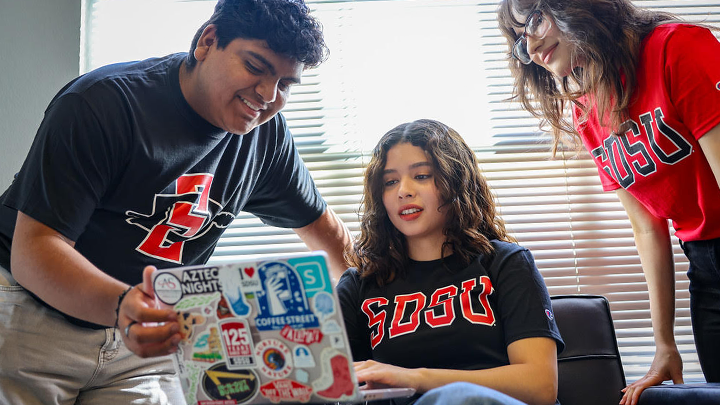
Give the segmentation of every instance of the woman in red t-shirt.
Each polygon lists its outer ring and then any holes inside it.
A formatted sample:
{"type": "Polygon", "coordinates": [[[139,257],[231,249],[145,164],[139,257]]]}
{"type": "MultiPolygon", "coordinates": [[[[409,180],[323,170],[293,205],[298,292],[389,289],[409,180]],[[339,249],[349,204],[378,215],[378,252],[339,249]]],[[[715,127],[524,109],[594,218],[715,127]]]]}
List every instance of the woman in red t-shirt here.
{"type": "Polygon", "coordinates": [[[513,97],[535,116],[542,119],[541,126],[553,128],[555,152],[563,135],[582,142],[595,161],[605,190],[615,190],[631,221],[637,247],[648,284],[656,352],[651,368],[647,375],[627,387],[621,404],[635,404],[644,388],[669,380],[682,383],[682,363],[674,338],[674,265],[667,219],[671,220],[690,263],[691,314],[697,350],[706,381],[720,382],[720,270],[720,44],[707,27],[682,23],[675,15],[637,8],[628,0],[502,0],[498,10],[498,23],[510,47],[509,65],[515,79],[513,97]],[[566,113],[572,108],[572,120],[566,113]]]}

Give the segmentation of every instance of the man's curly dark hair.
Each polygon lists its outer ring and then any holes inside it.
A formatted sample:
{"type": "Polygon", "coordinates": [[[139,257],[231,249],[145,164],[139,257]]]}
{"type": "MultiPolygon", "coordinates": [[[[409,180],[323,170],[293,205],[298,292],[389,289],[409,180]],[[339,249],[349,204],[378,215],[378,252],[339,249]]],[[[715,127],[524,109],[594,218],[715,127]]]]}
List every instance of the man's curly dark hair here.
{"type": "Polygon", "coordinates": [[[194,36],[186,62],[187,68],[192,70],[197,62],[194,55],[199,38],[206,27],[213,23],[217,30],[218,48],[223,49],[236,38],[265,40],[272,51],[290,57],[304,64],[305,68],[317,67],[326,59],[328,51],[324,39],[321,24],[309,13],[309,9],[302,0],[219,0],[211,17],[198,30],[194,36]]]}

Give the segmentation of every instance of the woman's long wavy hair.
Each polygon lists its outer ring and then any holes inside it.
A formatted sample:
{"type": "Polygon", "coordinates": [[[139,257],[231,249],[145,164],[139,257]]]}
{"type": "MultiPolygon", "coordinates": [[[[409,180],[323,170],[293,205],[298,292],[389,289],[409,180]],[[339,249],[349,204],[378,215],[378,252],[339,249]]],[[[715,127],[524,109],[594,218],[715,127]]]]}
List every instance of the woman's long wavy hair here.
{"type": "Polygon", "coordinates": [[[446,238],[441,250],[443,256],[448,252],[453,252],[468,264],[479,254],[492,254],[491,239],[514,241],[507,233],[503,222],[496,212],[495,201],[484,177],[481,173],[474,153],[467,145],[459,134],[451,128],[437,121],[424,119],[398,125],[383,136],[374,150],[373,155],[365,173],[365,184],[361,207],[361,232],[353,247],[346,252],[346,257],[350,264],[357,267],[363,278],[373,276],[380,286],[390,282],[407,267],[409,261],[405,237],[392,224],[383,203],[383,171],[386,165],[388,151],[394,146],[401,143],[409,143],[424,150],[433,167],[435,185],[439,191],[447,219],[443,232],[446,238]]]}
{"type": "Polygon", "coordinates": [[[621,126],[628,118],[628,109],[637,80],[637,67],[641,42],[653,29],[664,23],[679,21],[673,14],[640,9],[627,0],[502,0],[498,8],[497,17],[500,28],[511,48],[518,37],[513,28],[523,28],[525,21],[518,21],[514,15],[529,15],[534,9],[540,9],[549,17],[574,48],[572,57],[583,61],[583,67],[576,67],[568,77],[557,78],[543,67],[533,63],[526,66],[508,54],[509,66],[515,80],[512,99],[516,99],[534,116],[541,119],[541,128],[546,130],[549,123],[554,135],[553,155],[565,133],[573,136],[578,147],[579,136],[571,121],[566,118],[565,111],[572,103],[582,110],[581,122],[587,117],[590,107],[581,103],[578,99],[585,95],[591,96],[598,109],[600,122],[616,134],[624,133],[621,126]]]}

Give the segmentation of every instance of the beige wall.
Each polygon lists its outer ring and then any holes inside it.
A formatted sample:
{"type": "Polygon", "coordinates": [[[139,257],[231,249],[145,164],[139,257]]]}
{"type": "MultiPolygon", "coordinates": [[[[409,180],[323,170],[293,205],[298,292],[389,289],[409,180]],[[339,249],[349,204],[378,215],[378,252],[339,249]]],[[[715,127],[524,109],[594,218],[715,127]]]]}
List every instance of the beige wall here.
{"type": "Polygon", "coordinates": [[[0,0],[0,194],[8,187],[14,175],[19,169],[29,149],[47,104],[58,90],[67,82],[79,74],[81,0],[0,0]]]}

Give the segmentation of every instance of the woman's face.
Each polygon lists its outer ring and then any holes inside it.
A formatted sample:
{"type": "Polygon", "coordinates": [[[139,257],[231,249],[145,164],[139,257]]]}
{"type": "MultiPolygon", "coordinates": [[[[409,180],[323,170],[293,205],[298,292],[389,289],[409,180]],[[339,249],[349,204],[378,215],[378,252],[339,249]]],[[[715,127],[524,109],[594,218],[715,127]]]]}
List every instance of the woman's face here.
{"type": "MultiPolygon", "coordinates": [[[[568,41],[565,35],[558,28],[556,23],[549,14],[543,12],[536,15],[536,18],[546,19],[550,26],[546,33],[541,37],[530,35],[526,35],[527,46],[527,50],[532,62],[544,68],[559,77],[565,77],[569,75],[575,67],[582,65],[577,58],[573,58],[574,45],[568,41]]],[[[523,15],[513,11],[514,18],[520,21],[527,21],[528,15],[523,15]]],[[[525,27],[513,27],[518,39],[522,36],[525,31],[525,27]]]]}
{"type": "Polygon", "coordinates": [[[426,247],[435,246],[439,252],[445,239],[443,229],[447,217],[445,211],[440,208],[443,204],[441,194],[435,184],[434,171],[433,166],[422,148],[415,146],[410,143],[399,143],[388,150],[386,163],[383,172],[383,204],[391,222],[406,238],[410,252],[416,247],[422,246],[426,247]]]}

